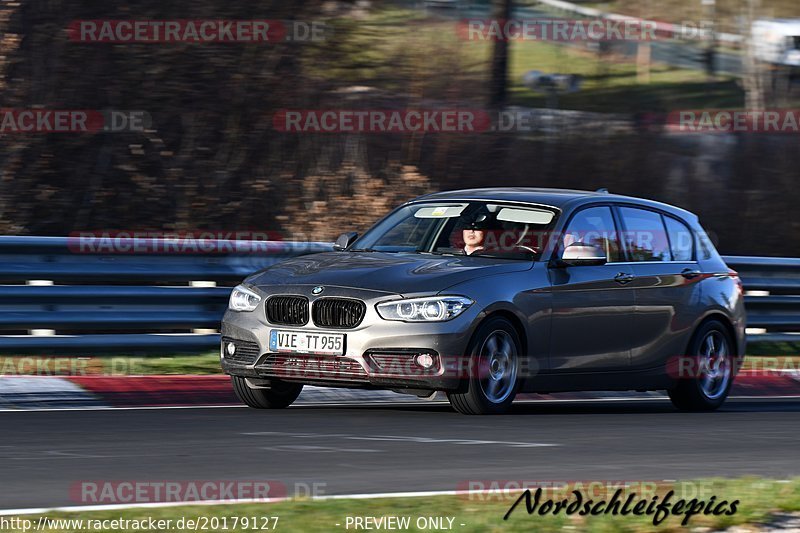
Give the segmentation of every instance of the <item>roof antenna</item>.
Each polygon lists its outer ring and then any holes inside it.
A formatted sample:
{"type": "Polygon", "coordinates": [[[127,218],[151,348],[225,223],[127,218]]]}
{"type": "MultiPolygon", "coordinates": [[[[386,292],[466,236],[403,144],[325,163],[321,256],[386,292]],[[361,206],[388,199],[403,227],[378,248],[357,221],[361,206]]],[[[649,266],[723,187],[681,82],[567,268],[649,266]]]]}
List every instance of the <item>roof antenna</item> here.
{"type": "Polygon", "coordinates": [[[609,194],[609,190],[606,188],[600,188],[596,190],[597,193],[608,194],[609,194]]]}

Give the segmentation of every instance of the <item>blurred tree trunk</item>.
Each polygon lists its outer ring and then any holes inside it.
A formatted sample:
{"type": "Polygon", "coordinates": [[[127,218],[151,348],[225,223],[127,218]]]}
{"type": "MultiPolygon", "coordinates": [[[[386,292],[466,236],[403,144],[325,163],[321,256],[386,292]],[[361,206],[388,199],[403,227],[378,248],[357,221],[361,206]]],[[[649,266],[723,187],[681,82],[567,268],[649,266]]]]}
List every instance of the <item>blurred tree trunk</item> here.
{"type": "Polygon", "coordinates": [[[742,84],[745,92],[745,105],[747,110],[760,110],[765,108],[767,101],[764,65],[755,57],[752,27],[753,22],[757,19],[760,6],[760,0],[747,0],[743,18],[745,22],[743,26],[744,43],[743,68],[742,84]]]}
{"type": "MultiPolygon", "coordinates": [[[[490,108],[499,108],[505,106],[507,99],[508,54],[508,41],[504,38],[500,36],[494,43],[491,67],[491,74],[489,104],[490,108]]],[[[510,19],[511,15],[513,0],[493,0],[493,13],[491,19],[501,24],[510,19]]]]}

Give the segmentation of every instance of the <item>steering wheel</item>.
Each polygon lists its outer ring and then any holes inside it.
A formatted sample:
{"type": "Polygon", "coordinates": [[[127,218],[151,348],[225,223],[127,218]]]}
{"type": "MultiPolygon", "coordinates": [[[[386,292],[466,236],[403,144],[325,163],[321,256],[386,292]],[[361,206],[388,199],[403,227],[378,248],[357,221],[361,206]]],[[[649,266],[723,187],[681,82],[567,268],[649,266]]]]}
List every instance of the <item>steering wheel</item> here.
{"type": "Polygon", "coordinates": [[[522,249],[533,254],[538,254],[539,250],[535,248],[524,245],[519,245],[519,244],[514,247],[517,248],[522,249]]]}

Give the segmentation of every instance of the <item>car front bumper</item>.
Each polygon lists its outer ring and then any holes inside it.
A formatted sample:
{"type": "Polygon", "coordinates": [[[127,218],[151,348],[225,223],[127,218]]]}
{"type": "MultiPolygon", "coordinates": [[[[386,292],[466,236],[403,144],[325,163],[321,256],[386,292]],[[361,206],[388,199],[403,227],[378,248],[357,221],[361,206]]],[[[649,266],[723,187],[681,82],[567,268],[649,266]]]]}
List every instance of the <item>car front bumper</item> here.
{"type": "MultiPolygon", "coordinates": [[[[342,329],[318,327],[311,321],[303,327],[274,325],[267,321],[262,304],[252,312],[227,311],[222,321],[220,357],[224,373],[248,378],[253,386],[269,386],[270,380],[277,379],[284,381],[330,386],[372,388],[418,391],[451,390],[458,388],[469,358],[464,355],[471,336],[473,323],[478,319],[479,310],[474,305],[454,319],[445,322],[411,323],[384,320],[376,313],[375,303],[397,296],[369,291],[331,287],[326,290],[326,296],[342,296],[361,299],[368,305],[364,320],[354,329],[342,329]],[[340,356],[288,353],[270,353],[269,336],[272,329],[306,332],[341,333],[345,335],[345,353],[340,356]],[[417,364],[416,357],[422,354],[432,355],[434,365],[427,369],[417,364]],[[225,348],[230,341],[236,345],[235,356],[228,356],[225,348]]],[[[309,288],[293,287],[292,292],[301,293],[309,288]]]]}

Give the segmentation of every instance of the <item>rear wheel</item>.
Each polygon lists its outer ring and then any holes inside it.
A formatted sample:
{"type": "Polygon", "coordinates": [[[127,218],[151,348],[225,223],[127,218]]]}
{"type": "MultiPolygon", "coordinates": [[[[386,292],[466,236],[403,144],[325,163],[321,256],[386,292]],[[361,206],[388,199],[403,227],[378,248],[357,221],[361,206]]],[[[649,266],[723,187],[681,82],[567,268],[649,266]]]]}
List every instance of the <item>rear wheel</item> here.
{"type": "Polygon", "coordinates": [[[512,324],[503,317],[495,317],[490,319],[480,326],[467,352],[470,357],[465,387],[463,391],[448,393],[448,398],[454,409],[463,414],[499,414],[508,410],[516,395],[519,385],[519,372],[521,343],[518,335],[512,324]]]}
{"type": "Polygon", "coordinates": [[[694,370],[691,376],[680,379],[675,387],[669,391],[669,396],[674,406],[681,410],[694,411],[704,411],[716,409],[723,404],[732,385],[736,360],[733,340],[724,325],[715,319],[703,324],[695,333],[689,347],[688,355],[695,358],[694,370]]]}
{"type": "Polygon", "coordinates": [[[237,396],[243,403],[252,408],[267,409],[276,409],[288,407],[296,400],[302,391],[303,385],[278,381],[274,381],[269,389],[255,388],[251,388],[248,384],[246,378],[238,376],[231,376],[233,387],[237,396]]]}

